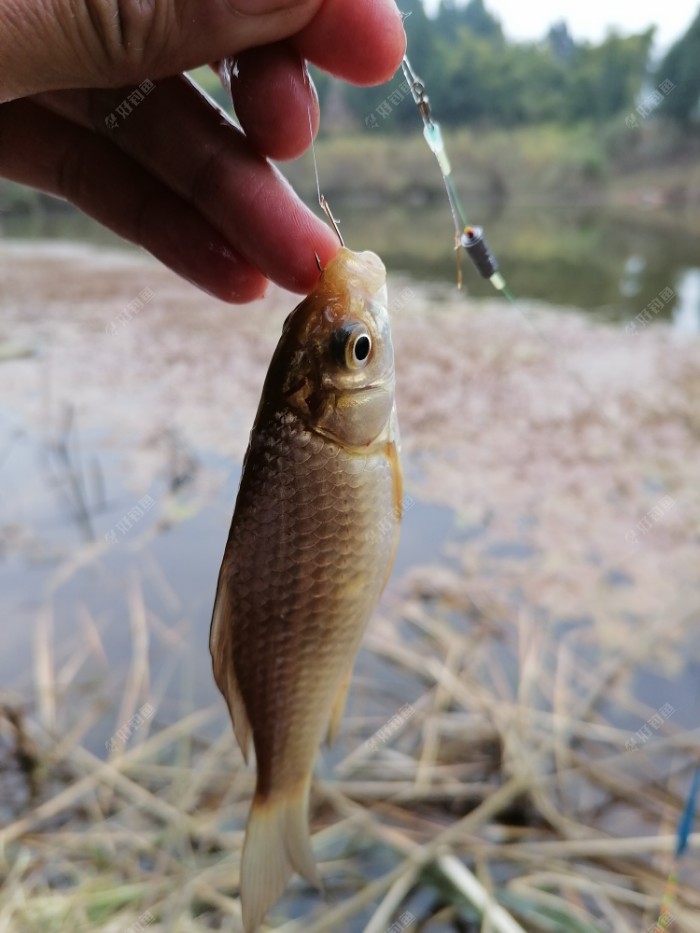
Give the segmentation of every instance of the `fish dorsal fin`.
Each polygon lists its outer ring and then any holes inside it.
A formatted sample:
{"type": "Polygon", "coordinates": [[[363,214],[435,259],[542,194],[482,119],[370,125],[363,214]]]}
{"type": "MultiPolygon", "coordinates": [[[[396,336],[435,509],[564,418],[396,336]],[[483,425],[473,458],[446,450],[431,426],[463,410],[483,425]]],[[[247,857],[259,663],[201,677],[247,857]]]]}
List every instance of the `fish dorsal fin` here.
{"type": "Polygon", "coordinates": [[[250,723],[237,682],[233,663],[234,647],[234,612],[223,565],[219,575],[211,625],[209,645],[212,658],[214,678],[227,703],[232,721],[234,732],[245,761],[248,763],[251,732],[250,723]]]}

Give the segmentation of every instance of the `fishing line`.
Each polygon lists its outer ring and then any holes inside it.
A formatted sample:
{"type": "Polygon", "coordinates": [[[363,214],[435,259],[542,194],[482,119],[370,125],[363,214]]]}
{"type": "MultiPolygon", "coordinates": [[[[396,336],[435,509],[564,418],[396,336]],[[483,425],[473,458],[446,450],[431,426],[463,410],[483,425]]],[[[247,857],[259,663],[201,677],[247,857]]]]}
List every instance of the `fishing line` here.
{"type": "MultiPolygon", "coordinates": [[[[307,114],[309,126],[311,150],[318,200],[319,205],[328,218],[343,248],[345,246],[344,241],[339,229],[338,222],[334,216],[325,197],[321,192],[319,174],[315,148],[315,144],[311,111],[311,100],[314,95],[312,90],[311,79],[306,63],[302,64],[304,80],[309,93],[309,102],[307,105],[307,114]]],[[[320,265],[317,258],[317,263],[320,265]]]]}
{"type": "MultiPolygon", "coordinates": [[[[310,102],[307,107],[307,113],[309,126],[311,146],[312,157],[315,179],[318,201],[321,202],[322,196],[320,186],[320,182],[317,161],[315,150],[315,144],[310,106],[310,102]]],[[[305,68],[305,78],[308,79],[308,69],[305,68]]]]}

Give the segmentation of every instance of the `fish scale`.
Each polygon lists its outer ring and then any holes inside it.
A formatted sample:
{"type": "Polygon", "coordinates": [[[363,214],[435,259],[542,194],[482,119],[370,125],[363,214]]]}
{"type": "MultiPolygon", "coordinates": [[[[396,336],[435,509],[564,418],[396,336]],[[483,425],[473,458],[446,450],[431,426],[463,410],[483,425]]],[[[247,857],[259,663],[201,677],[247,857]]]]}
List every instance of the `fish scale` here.
{"type": "MultiPolygon", "coordinates": [[[[314,754],[334,696],[337,677],[346,667],[362,634],[355,619],[366,620],[380,592],[390,556],[376,539],[359,553],[345,532],[349,527],[373,529],[376,515],[384,512],[393,499],[393,476],[383,454],[374,457],[377,476],[368,489],[355,483],[358,466],[356,456],[344,454],[336,448],[331,455],[343,462],[344,472],[334,474],[334,487],[319,495],[313,468],[307,461],[300,470],[285,453],[264,467],[250,491],[232,557],[236,569],[230,584],[238,594],[237,611],[241,614],[240,641],[246,645],[245,654],[234,651],[234,668],[254,734],[261,738],[255,743],[258,772],[264,785],[272,787],[273,752],[285,758],[290,743],[299,757],[306,761],[309,749],[301,749],[299,719],[308,720],[310,740],[314,754]],[[249,675],[254,657],[262,667],[283,655],[279,652],[286,647],[290,652],[289,686],[280,679],[278,691],[266,691],[266,684],[249,675]],[[273,718],[289,741],[281,746],[268,742],[267,726],[273,718]],[[258,628],[257,619],[270,619],[282,603],[286,607],[279,627],[258,628]],[[290,538],[265,533],[266,524],[295,528],[290,538]],[[296,495],[270,498],[267,490],[284,488],[291,481],[296,495]],[[319,665],[319,654],[335,660],[334,666],[319,665]],[[333,542],[333,550],[319,550],[319,544],[327,538],[333,542]],[[312,723],[305,708],[311,703],[318,706],[312,723]],[[375,584],[355,593],[359,583],[374,578],[375,584]],[[332,511],[332,520],[319,521],[319,512],[332,511]],[[312,675],[314,700],[308,695],[307,677],[312,675]],[[245,532],[256,527],[257,547],[245,532]],[[306,505],[316,499],[316,511],[309,516],[306,505]],[[309,581],[314,579],[313,598],[309,600],[309,581]],[[376,572],[377,566],[385,570],[379,577],[376,572]]],[[[294,425],[269,440],[283,451],[291,451],[299,443],[294,425]]],[[[321,471],[329,458],[326,446],[311,459],[321,471]]]]}

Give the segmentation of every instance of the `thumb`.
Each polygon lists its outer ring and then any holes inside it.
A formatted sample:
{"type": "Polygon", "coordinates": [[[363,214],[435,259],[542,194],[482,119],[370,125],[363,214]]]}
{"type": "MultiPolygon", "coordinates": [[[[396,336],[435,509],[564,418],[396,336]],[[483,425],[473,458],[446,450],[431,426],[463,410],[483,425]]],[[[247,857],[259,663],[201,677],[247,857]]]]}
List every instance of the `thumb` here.
{"type": "Polygon", "coordinates": [[[146,78],[164,77],[252,48],[292,36],[311,21],[324,0],[0,0],[0,102],[44,91],[88,87],[118,87],[137,83],[146,78]]]}

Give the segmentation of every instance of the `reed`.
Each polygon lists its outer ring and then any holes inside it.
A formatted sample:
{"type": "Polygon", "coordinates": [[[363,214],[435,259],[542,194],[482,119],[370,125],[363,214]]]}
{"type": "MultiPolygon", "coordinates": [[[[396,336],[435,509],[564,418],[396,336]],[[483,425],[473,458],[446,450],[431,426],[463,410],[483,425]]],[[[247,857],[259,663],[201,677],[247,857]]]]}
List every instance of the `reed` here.
{"type": "MultiPolygon", "coordinates": [[[[352,714],[339,741],[345,754],[313,788],[314,847],[327,883],[327,901],[295,882],[270,918],[270,926],[291,933],[302,931],[422,929],[433,915],[444,923],[470,923],[502,933],[522,930],[647,930],[656,921],[673,861],[675,830],[685,801],[663,775],[645,777],[645,750],[625,751],[630,732],[615,727],[589,702],[579,719],[563,710],[535,708],[545,671],[521,668],[518,694],[506,698],[472,681],[468,673],[474,638],[450,625],[450,608],[409,594],[387,606],[368,639],[374,662],[420,686],[410,717],[383,743],[365,742],[375,732],[376,715],[352,714]],[[627,836],[616,835],[619,825],[636,828],[627,836]],[[655,825],[661,831],[637,835],[643,827],[655,825]]],[[[69,697],[66,693],[23,717],[6,707],[1,723],[5,771],[15,776],[15,816],[0,830],[1,928],[16,930],[200,930],[241,928],[237,888],[243,822],[252,789],[252,775],[243,765],[220,707],[195,709],[165,727],[155,721],[106,759],[88,750],[84,739],[99,711],[86,715],[67,741],[59,739],[69,697]],[[17,751],[31,747],[32,793],[20,793],[17,751]],[[203,727],[214,724],[220,733],[205,741],[197,739],[203,727]]],[[[136,579],[128,596],[135,648],[124,684],[121,718],[137,709],[150,675],[139,583],[136,579]]],[[[681,872],[669,910],[678,929],[700,931],[700,893],[691,860],[700,847],[700,833],[691,834],[687,873],[681,872]]],[[[669,718],[655,741],[654,760],[671,759],[674,779],[689,774],[700,747],[700,732],[681,732],[669,718]]],[[[47,686],[61,682],[48,630],[42,629],[44,649],[37,652],[37,680],[47,686]]],[[[586,694],[610,699],[610,678],[604,669],[586,685],[586,694]]],[[[615,702],[634,716],[648,712],[630,692],[615,690],[615,702]]],[[[352,708],[373,705],[359,684],[352,708]]],[[[552,676],[549,697],[556,709],[560,684],[552,676]]],[[[492,680],[511,676],[495,667],[492,680]]]]}

